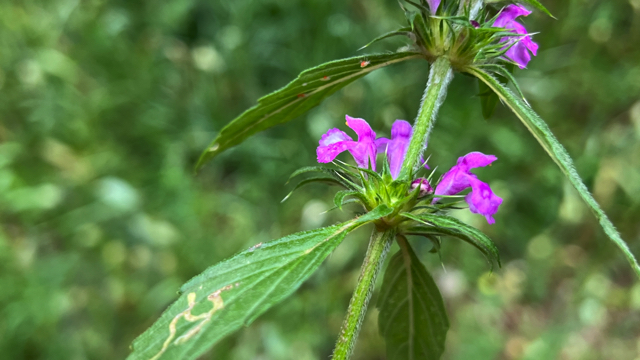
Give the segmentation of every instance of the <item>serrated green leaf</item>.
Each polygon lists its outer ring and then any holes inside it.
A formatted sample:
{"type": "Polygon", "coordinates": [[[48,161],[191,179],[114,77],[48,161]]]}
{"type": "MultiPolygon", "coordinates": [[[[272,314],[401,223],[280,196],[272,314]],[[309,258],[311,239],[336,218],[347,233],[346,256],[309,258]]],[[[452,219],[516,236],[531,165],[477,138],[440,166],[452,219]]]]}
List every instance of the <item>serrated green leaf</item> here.
{"type": "Polygon", "coordinates": [[[323,261],[341,242],[348,232],[360,226],[390,214],[392,210],[384,205],[362,216],[347,222],[325,228],[293,234],[278,240],[257,245],[229,259],[211,267],[182,286],[180,298],[165,311],[157,322],[133,342],[133,351],[128,360],[195,359],[225,336],[245,325],[249,324],[268,309],[293,293],[320,265],[323,261]]]}
{"type": "Polygon", "coordinates": [[[443,235],[453,236],[467,242],[477,248],[486,258],[493,269],[493,262],[497,262],[501,267],[499,252],[492,240],[483,233],[475,228],[466,224],[455,218],[443,215],[437,215],[425,213],[421,214],[402,213],[401,215],[407,218],[411,219],[420,223],[432,226],[433,232],[437,232],[443,235]]]}
{"type": "Polygon", "coordinates": [[[538,141],[563,172],[585,202],[592,210],[604,231],[623,253],[636,274],[640,277],[640,266],[627,245],[582,181],[574,166],[572,159],[566,150],[553,134],[546,123],[537,115],[525,101],[514,94],[491,75],[479,68],[473,67],[467,70],[486,83],[517,116],[538,141]]]}
{"type": "Polygon", "coordinates": [[[391,259],[385,273],[378,303],[378,307],[380,311],[378,318],[379,329],[386,342],[387,360],[419,360],[423,359],[436,360],[440,358],[444,350],[446,335],[449,328],[449,323],[444,303],[436,284],[424,266],[417,257],[405,239],[399,239],[401,248],[391,259]]]}
{"type": "Polygon", "coordinates": [[[202,154],[196,166],[196,171],[202,167],[206,162],[227,149],[240,143],[253,134],[293,119],[321,103],[324,99],[350,83],[379,68],[410,59],[423,56],[414,52],[399,52],[397,53],[367,55],[329,62],[304,71],[294,80],[283,88],[263,97],[258,100],[258,104],[245,112],[225,126],[202,154]]]}

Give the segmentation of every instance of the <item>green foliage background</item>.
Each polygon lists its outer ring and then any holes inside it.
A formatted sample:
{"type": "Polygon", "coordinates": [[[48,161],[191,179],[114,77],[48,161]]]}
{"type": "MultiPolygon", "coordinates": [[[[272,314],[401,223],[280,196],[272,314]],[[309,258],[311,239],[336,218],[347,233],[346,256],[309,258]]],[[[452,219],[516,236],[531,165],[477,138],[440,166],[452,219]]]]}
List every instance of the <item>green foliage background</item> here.
{"type": "MultiPolygon", "coordinates": [[[[254,244],[295,232],[348,219],[354,209],[321,215],[330,205],[334,189],[316,185],[279,204],[291,187],[283,184],[294,169],[314,163],[318,137],[330,127],[344,128],[344,114],[366,118],[382,135],[396,118],[414,119],[427,75],[426,63],[416,60],[378,71],[344,89],[304,117],[256,136],[209,163],[197,177],[191,172],[198,156],[220,128],[262,96],[286,84],[304,69],[334,59],[357,55],[356,49],[374,37],[404,24],[396,1],[249,0],[83,1],[76,0],[0,1],[0,344],[0,357],[10,359],[97,359],[125,357],[132,339],[144,331],[176,296],[179,286],[208,266],[254,244]]],[[[477,171],[505,201],[493,227],[464,210],[454,214],[490,235],[500,248],[504,266],[491,275],[480,253],[455,239],[443,242],[443,265],[418,238],[412,243],[442,289],[452,322],[444,359],[640,359],[640,285],[622,255],[607,239],[555,165],[511,112],[501,107],[489,122],[482,119],[475,79],[456,76],[429,145],[430,163],[444,171],[466,152],[479,151],[499,156],[494,166],[477,171]]],[[[526,71],[515,72],[525,95],[576,159],[578,170],[636,255],[640,255],[640,24],[640,0],[569,0],[544,3],[559,20],[536,13],[525,20],[542,49],[526,71]]],[[[205,359],[320,359],[329,357],[365,250],[368,230],[357,230],[295,295],[265,314],[251,326],[219,343],[205,359]]],[[[356,350],[356,359],[384,359],[384,344],[377,332],[377,311],[371,308],[356,350]]],[[[375,45],[365,51],[395,50],[405,43],[396,39],[375,45]]]]}

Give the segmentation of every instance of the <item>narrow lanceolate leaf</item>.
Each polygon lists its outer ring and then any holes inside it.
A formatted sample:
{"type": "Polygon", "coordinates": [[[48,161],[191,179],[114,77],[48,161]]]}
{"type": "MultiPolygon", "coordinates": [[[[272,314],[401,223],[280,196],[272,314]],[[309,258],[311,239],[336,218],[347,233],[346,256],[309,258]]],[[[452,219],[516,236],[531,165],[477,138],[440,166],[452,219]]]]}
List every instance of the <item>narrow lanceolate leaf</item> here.
{"type": "Polygon", "coordinates": [[[227,149],[240,143],[253,134],[293,119],[321,103],[327,97],[354,81],[377,69],[395,63],[423,56],[414,52],[399,52],[386,54],[367,55],[329,62],[304,71],[293,81],[283,88],[263,97],[258,100],[258,104],[245,112],[225,126],[209,146],[202,154],[196,166],[196,171],[206,162],[227,149]]]}
{"type": "Polygon", "coordinates": [[[378,307],[380,311],[378,318],[379,329],[386,342],[387,360],[439,360],[444,350],[446,335],[449,328],[449,324],[442,297],[434,281],[404,238],[400,238],[399,243],[401,248],[392,258],[386,270],[378,303],[378,307]]]}
{"type": "Polygon", "coordinates": [[[436,233],[456,237],[474,246],[485,256],[492,268],[495,261],[501,266],[499,254],[498,250],[493,241],[480,231],[473,227],[468,225],[453,217],[442,215],[436,215],[427,213],[421,214],[402,213],[401,215],[417,222],[428,226],[425,230],[425,234],[429,234],[436,233]]]}
{"type": "Polygon", "coordinates": [[[164,312],[159,320],[133,342],[133,352],[128,359],[133,360],[195,359],[223,337],[245,325],[249,324],[268,309],[293,293],[320,265],[323,261],[340,243],[350,230],[389,214],[393,211],[384,205],[360,217],[344,223],[316,230],[297,233],[271,242],[257,244],[251,248],[225,261],[211,267],[182,286],[180,298],[164,312]]]}
{"type": "Polygon", "coordinates": [[[635,257],[616,229],[585,186],[576,170],[571,157],[553,134],[546,123],[532,110],[524,100],[515,95],[495,78],[481,69],[471,68],[466,70],[486,83],[519,118],[561,169],[586,203],[591,208],[604,231],[608,236],[621,250],[636,273],[640,278],[640,267],[635,257]]]}

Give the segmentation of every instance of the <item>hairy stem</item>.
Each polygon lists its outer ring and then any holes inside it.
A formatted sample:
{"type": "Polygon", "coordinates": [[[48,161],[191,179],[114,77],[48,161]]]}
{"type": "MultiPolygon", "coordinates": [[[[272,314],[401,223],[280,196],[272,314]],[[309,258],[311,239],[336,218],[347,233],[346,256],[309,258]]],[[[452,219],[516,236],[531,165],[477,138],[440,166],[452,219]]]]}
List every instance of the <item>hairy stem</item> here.
{"type": "Polygon", "coordinates": [[[390,229],[384,232],[380,232],[376,230],[372,233],[368,249],[361,270],[357,285],[350,301],[347,313],[341,329],[340,334],[331,360],[346,360],[350,358],[355,346],[361,325],[364,319],[369,301],[375,285],[376,280],[395,236],[395,229],[390,229]]]}
{"type": "Polygon", "coordinates": [[[429,136],[436,119],[437,113],[446,96],[447,88],[453,77],[453,72],[451,64],[447,58],[443,56],[437,59],[431,66],[429,78],[422,101],[419,113],[415,122],[413,135],[405,158],[399,178],[402,179],[407,179],[416,167],[420,165],[420,156],[426,147],[429,136]]]}

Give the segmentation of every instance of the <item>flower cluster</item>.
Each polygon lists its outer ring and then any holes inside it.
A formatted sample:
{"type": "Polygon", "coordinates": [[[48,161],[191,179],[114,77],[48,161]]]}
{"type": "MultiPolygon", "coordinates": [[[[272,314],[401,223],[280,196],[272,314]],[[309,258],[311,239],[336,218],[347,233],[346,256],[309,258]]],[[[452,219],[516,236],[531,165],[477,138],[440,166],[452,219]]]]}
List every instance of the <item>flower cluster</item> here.
{"type": "Polygon", "coordinates": [[[520,4],[510,4],[499,10],[496,16],[491,15],[495,12],[488,6],[481,9],[479,14],[472,14],[471,8],[458,6],[457,0],[421,0],[420,4],[409,2],[421,11],[405,11],[408,15],[408,20],[413,32],[412,37],[415,41],[418,48],[429,58],[436,58],[444,55],[450,58],[453,64],[461,68],[474,64],[493,63],[499,59],[505,60],[515,63],[521,68],[525,68],[531,59],[531,54],[537,55],[538,45],[531,40],[531,35],[521,23],[515,19],[528,16],[532,12],[520,4]],[[469,20],[460,22],[464,17],[469,20]],[[496,28],[505,30],[496,32],[496,28]],[[465,26],[459,25],[466,22],[465,26]],[[455,22],[451,19],[457,18],[455,22]]]}
{"type": "MultiPolygon", "coordinates": [[[[336,128],[331,129],[320,139],[317,151],[317,159],[319,163],[330,163],[342,152],[349,151],[355,160],[358,167],[375,171],[377,153],[385,153],[391,177],[396,180],[402,167],[413,132],[412,126],[404,120],[396,120],[392,126],[391,138],[376,138],[376,134],[364,119],[353,118],[347,115],[346,124],[358,134],[358,140],[354,141],[348,134],[336,128]]],[[[485,216],[489,224],[495,223],[493,217],[502,202],[501,198],[494,194],[489,185],[479,180],[476,175],[470,172],[473,168],[488,166],[498,158],[493,155],[485,155],[479,152],[472,152],[458,159],[457,164],[445,173],[434,189],[426,178],[417,178],[412,181],[411,188],[415,189],[419,187],[422,194],[434,194],[433,204],[439,201],[438,195],[445,196],[456,195],[471,187],[471,191],[465,198],[471,212],[485,216]]],[[[422,161],[427,169],[426,162],[422,161]]]]}

